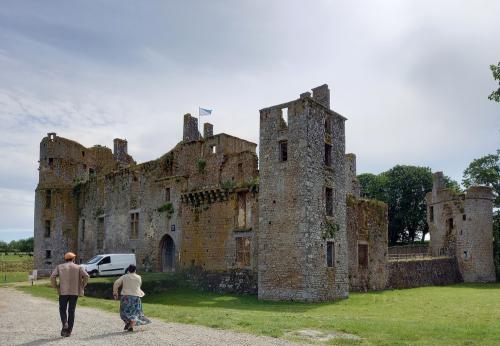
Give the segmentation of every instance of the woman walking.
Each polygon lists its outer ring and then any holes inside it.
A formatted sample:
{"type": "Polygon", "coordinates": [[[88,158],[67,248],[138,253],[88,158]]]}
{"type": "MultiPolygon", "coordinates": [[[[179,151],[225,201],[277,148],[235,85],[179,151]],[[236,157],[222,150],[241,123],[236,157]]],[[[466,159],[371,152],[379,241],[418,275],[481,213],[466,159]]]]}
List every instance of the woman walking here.
{"type": "Polygon", "coordinates": [[[118,291],[121,286],[120,313],[120,317],[125,323],[124,330],[133,331],[134,326],[144,325],[152,322],[144,316],[141,299],[145,294],[141,289],[142,280],[140,276],[136,274],[136,265],[130,265],[122,276],[116,280],[113,286],[113,296],[116,301],[118,298],[118,291]]]}

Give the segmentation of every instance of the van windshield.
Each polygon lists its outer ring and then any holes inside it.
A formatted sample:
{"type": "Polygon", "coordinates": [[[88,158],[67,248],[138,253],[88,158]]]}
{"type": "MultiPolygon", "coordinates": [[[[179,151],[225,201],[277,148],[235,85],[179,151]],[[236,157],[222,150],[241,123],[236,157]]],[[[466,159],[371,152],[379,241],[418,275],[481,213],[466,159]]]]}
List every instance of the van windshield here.
{"type": "Polygon", "coordinates": [[[103,256],[102,255],[98,255],[94,257],[87,262],[85,263],[88,264],[93,264],[97,262],[103,258],[103,256]]]}

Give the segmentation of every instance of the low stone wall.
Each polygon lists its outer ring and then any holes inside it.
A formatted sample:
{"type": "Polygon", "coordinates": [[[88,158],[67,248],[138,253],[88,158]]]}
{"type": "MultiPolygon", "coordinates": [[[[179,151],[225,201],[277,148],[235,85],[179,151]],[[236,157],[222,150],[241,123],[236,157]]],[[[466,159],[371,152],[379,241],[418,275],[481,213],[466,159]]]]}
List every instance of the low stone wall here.
{"type": "Polygon", "coordinates": [[[198,269],[192,269],[184,273],[184,274],[190,286],[195,289],[220,293],[248,294],[257,295],[257,273],[253,271],[244,269],[239,269],[217,272],[209,272],[198,269]]]}
{"type": "Polygon", "coordinates": [[[412,245],[392,246],[388,248],[388,251],[389,255],[404,254],[430,254],[430,249],[429,244],[414,244],[412,245]]]}
{"type": "Polygon", "coordinates": [[[388,262],[388,269],[389,275],[386,288],[391,289],[410,288],[415,287],[435,285],[446,285],[464,282],[459,271],[457,262],[455,258],[434,258],[432,259],[413,260],[401,261],[392,261],[388,262]]]}
{"type": "MultiPolygon", "coordinates": [[[[143,280],[141,288],[148,296],[153,294],[167,291],[167,290],[179,288],[182,284],[182,280],[181,280],[176,276],[167,276],[166,278],[151,280],[143,280]]],[[[100,281],[96,282],[92,282],[92,279],[90,280],[85,289],[85,295],[91,297],[101,298],[108,299],[113,299],[113,282],[119,277],[115,277],[109,280],[111,281],[104,282],[100,281]]]]}

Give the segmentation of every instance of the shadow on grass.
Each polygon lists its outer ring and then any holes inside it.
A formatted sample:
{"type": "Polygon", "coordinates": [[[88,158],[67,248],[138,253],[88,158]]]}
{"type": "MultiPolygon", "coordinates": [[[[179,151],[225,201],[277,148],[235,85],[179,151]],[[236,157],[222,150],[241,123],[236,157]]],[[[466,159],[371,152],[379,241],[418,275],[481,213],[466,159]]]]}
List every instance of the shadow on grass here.
{"type": "Polygon", "coordinates": [[[209,292],[202,292],[191,289],[174,289],[163,293],[146,296],[142,298],[143,303],[173,306],[204,308],[217,308],[243,310],[283,312],[299,313],[309,311],[325,305],[330,305],[340,303],[338,302],[304,303],[298,302],[261,301],[254,295],[240,295],[220,294],[209,292]]]}

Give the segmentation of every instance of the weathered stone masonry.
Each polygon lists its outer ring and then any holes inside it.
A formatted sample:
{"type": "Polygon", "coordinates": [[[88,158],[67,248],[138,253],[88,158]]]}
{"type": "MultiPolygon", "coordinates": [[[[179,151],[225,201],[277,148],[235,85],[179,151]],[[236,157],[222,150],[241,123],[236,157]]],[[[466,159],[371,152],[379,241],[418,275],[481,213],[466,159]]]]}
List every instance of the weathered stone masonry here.
{"type": "MultiPolygon", "coordinates": [[[[379,290],[388,287],[410,287],[417,283],[439,282],[434,276],[457,267],[466,281],[490,281],[493,277],[491,238],[491,191],[485,188],[470,188],[464,196],[453,196],[438,183],[427,197],[430,210],[431,247],[436,256],[445,254],[452,258],[418,264],[390,264],[387,255],[387,205],[378,201],[360,199],[360,186],[356,176],[356,158],[354,154],[345,154],[345,118],[330,109],[330,91],[327,85],[322,85],[292,101],[260,110],[260,168],[254,143],[222,133],[214,135],[212,124],[203,124],[203,137],[198,130],[198,120],[189,114],[184,115],[183,139],[172,150],[155,160],[137,164],[128,153],[126,139],[113,139],[113,150],[102,146],[88,148],[50,132],[40,143],[39,181],[35,194],[35,263],[37,270],[48,271],[61,261],[65,251],[75,251],[81,261],[100,253],[135,252],[140,270],[163,271],[183,270],[196,286],[221,292],[258,293],[259,299],[310,301],[322,301],[348,297],[349,290],[379,290]],[[403,268],[418,268],[418,276],[403,275],[405,279],[397,280],[403,268]]],[[[448,283],[460,276],[450,274],[448,283]]]]}

